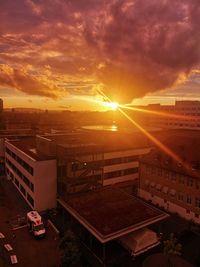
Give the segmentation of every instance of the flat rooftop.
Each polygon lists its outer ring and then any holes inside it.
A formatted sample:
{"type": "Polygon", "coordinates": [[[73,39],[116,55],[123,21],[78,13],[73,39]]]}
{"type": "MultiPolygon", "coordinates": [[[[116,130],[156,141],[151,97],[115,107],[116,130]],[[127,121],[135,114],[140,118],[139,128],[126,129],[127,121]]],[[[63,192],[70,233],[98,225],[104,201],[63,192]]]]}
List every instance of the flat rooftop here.
{"type": "Polygon", "coordinates": [[[36,141],[34,137],[32,138],[26,138],[15,140],[8,140],[8,143],[12,145],[26,154],[33,159],[39,161],[43,161],[52,159],[54,158],[43,154],[36,150],[36,141]]]}
{"type": "Polygon", "coordinates": [[[89,192],[81,194],[77,196],[73,196],[66,202],[62,200],[58,200],[59,203],[90,232],[102,243],[104,243],[149,225],[169,217],[169,215],[156,208],[152,207],[141,200],[126,193],[118,189],[108,188],[99,191],[89,192]]]}
{"type": "Polygon", "coordinates": [[[41,135],[41,137],[47,140],[55,142],[58,145],[63,147],[68,148],[78,147],[96,146],[96,150],[107,152],[122,150],[128,150],[140,148],[146,148],[150,146],[150,144],[147,138],[139,133],[134,133],[108,132],[99,132],[93,131],[95,132],[78,132],[67,134],[57,134],[41,135]]]}

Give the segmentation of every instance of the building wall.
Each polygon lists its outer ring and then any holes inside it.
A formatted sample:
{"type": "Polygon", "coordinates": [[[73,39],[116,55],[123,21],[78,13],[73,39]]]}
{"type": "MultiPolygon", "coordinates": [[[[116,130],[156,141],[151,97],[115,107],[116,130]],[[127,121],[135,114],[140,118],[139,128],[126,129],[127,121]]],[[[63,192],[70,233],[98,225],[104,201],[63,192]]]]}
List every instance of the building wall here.
{"type": "Polygon", "coordinates": [[[182,217],[186,219],[191,219],[200,224],[200,180],[194,177],[189,176],[166,169],[157,167],[157,166],[150,163],[141,162],[139,170],[139,195],[143,198],[152,202],[153,204],[158,205],[168,211],[174,213],[178,213],[182,217]]]}
{"type": "Polygon", "coordinates": [[[106,160],[111,160],[111,164],[106,166],[104,166],[103,171],[104,174],[103,185],[109,185],[121,182],[124,182],[134,180],[138,178],[138,172],[139,160],[140,156],[147,154],[150,150],[150,148],[143,148],[139,149],[135,149],[122,151],[118,151],[109,153],[105,153],[104,158],[106,160]],[[123,161],[119,164],[112,164],[112,159],[114,163],[116,158],[117,159],[118,158],[130,160],[130,162],[123,162],[123,161]],[[114,175],[114,177],[111,176],[114,175]]]}
{"type": "Polygon", "coordinates": [[[4,148],[4,138],[0,138],[0,158],[4,158],[4,153],[5,155],[4,148]]]}
{"type": "Polygon", "coordinates": [[[123,182],[132,181],[138,178],[138,161],[141,155],[148,153],[151,149],[146,147],[146,148],[126,150],[115,151],[102,153],[92,153],[77,157],[70,162],[70,160],[65,161],[61,158],[59,159],[58,164],[58,187],[59,195],[63,195],[63,198],[67,191],[73,193],[86,188],[88,183],[88,190],[92,186],[102,184],[105,186],[123,182]]]}
{"type": "Polygon", "coordinates": [[[200,130],[200,101],[176,101],[175,105],[149,105],[145,107],[141,107],[148,110],[149,111],[153,111],[154,113],[149,113],[145,115],[146,114],[142,115],[146,118],[144,120],[146,125],[151,126],[164,128],[171,129],[191,129],[200,130]],[[155,112],[167,113],[165,114],[167,115],[163,116],[156,115],[155,112]],[[181,115],[181,118],[169,116],[167,114],[171,115],[169,114],[181,115]]]}
{"type": "Polygon", "coordinates": [[[6,140],[5,145],[5,156],[6,174],[8,179],[10,179],[26,201],[31,208],[36,210],[41,211],[46,209],[55,207],[56,203],[56,160],[38,161],[30,157],[22,151],[17,148],[6,140]],[[27,164],[24,168],[23,164],[27,164]],[[15,156],[11,155],[13,152],[15,156]]]}
{"type": "Polygon", "coordinates": [[[50,208],[56,207],[57,186],[57,167],[56,160],[50,160],[46,161],[37,161],[35,164],[34,173],[34,181],[36,190],[35,191],[35,204],[37,208],[37,210],[44,210],[50,208]]]}

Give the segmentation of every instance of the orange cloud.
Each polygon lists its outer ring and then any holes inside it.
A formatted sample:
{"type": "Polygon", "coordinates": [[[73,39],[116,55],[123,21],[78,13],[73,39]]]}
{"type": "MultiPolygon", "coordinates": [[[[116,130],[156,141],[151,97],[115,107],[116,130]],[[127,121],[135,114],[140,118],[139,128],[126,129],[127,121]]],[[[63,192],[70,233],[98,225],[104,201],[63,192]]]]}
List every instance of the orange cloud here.
{"type": "Polygon", "coordinates": [[[67,1],[59,0],[54,1],[46,0],[20,0],[16,1],[10,0],[2,0],[0,4],[0,23],[1,27],[0,38],[0,59],[1,65],[0,82],[1,86],[8,86],[22,91],[28,94],[45,96],[53,98],[62,96],[65,92],[73,94],[95,94],[93,88],[100,83],[109,97],[116,101],[130,102],[133,98],[143,96],[150,92],[171,87],[182,77],[188,78],[191,72],[199,69],[199,37],[200,13],[198,0],[170,0],[160,1],[138,0],[112,0],[108,1],[96,0],[71,0],[67,1]],[[31,65],[32,69],[27,69],[26,65],[31,65]],[[7,67],[11,68],[9,74],[8,71],[7,67]]]}
{"type": "Polygon", "coordinates": [[[15,88],[25,93],[32,95],[37,95],[44,96],[52,98],[56,98],[60,95],[63,94],[63,90],[60,89],[54,82],[55,81],[49,80],[46,76],[38,75],[32,75],[28,73],[25,69],[21,69],[11,68],[10,66],[6,65],[1,65],[0,68],[0,85],[5,87],[6,86],[13,88],[15,88]]]}

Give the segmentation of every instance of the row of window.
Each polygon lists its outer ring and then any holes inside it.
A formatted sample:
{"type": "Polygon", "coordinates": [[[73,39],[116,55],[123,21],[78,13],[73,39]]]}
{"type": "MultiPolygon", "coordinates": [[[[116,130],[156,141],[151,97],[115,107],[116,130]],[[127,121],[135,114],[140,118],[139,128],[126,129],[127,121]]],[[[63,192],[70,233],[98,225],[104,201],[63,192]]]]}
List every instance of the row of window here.
{"type": "Polygon", "coordinates": [[[177,199],[178,200],[182,202],[186,202],[186,203],[191,205],[193,204],[196,206],[194,207],[200,208],[200,198],[196,197],[195,197],[193,201],[193,199],[191,195],[187,194],[186,195],[181,192],[179,192],[177,193],[174,189],[170,189],[166,186],[163,186],[163,188],[160,184],[156,184],[153,182],[149,183],[151,184],[146,185],[146,187],[147,189],[152,188],[163,193],[168,194],[168,192],[170,196],[177,199]],[[194,203],[192,202],[194,201],[194,203]]]}
{"type": "Polygon", "coordinates": [[[134,155],[136,156],[131,156],[116,158],[109,159],[96,161],[88,162],[72,162],[72,171],[75,171],[83,169],[88,168],[100,167],[113,165],[127,163],[131,162],[138,161],[139,157],[138,155],[134,155]]]}
{"type": "Polygon", "coordinates": [[[104,174],[104,179],[115,178],[115,177],[124,176],[136,173],[138,173],[138,169],[137,167],[135,168],[131,168],[123,170],[121,170],[110,172],[104,174]]]}
{"type": "MultiPolygon", "coordinates": [[[[169,209],[169,204],[167,200],[168,199],[164,199],[164,203],[167,203],[167,209],[169,209]]],[[[185,209],[186,213],[189,214],[191,213],[190,209],[185,209]]],[[[199,214],[195,213],[194,214],[196,218],[199,218],[199,214]]],[[[161,204],[160,206],[158,202],[157,205],[163,208],[163,207],[161,204]]],[[[154,196],[152,193],[151,197],[154,198],[154,196]]],[[[148,200],[151,202],[152,204],[152,200],[148,200]]],[[[198,206],[196,205],[196,207],[200,207],[198,206]]]]}
{"type": "MultiPolygon", "coordinates": [[[[20,171],[10,160],[6,158],[6,162],[11,169],[18,175],[31,190],[33,193],[34,191],[34,184],[20,171]]],[[[8,175],[10,173],[8,169],[7,170],[8,175]]]]}
{"type": "Polygon", "coordinates": [[[193,203],[195,207],[200,208],[200,198],[196,197],[193,199],[192,196],[187,194],[185,197],[183,193],[178,193],[178,200],[180,201],[184,201],[185,198],[186,203],[192,205],[193,203]]]}
{"type": "Polygon", "coordinates": [[[6,146],[6,153],[7,153],[16,161],[27,171],[32,175],[33,175],[33,168],[27,163],[13,152],[8,148],[6,146]]]}
{"type": "MultiPolygon", "coordinates": [[[[175,172],[170,171],[152,166],[146,165],[146,170],[147,174],[149,174],[159,176],[160,179],[162,177],[172,182],[179,182],[180,184],[184,184],[190,187],[193,187],[194,183],[194,179],[190,177],[185,176],[181,174],[179,174],[175,172]]],[[[197,190],[200,190],[200,181],[195,180],[195,186],[197,190]]]]}
{"type": "Polygon", "coordinates": [[[33,208],[34,206],[34,200],[33,199],[28,192],[26,192],[25,188],[21,185],[17,179],[13,177],[13,180],[16,186],[17,186],[24,196],[32,206],[33,208]]]}

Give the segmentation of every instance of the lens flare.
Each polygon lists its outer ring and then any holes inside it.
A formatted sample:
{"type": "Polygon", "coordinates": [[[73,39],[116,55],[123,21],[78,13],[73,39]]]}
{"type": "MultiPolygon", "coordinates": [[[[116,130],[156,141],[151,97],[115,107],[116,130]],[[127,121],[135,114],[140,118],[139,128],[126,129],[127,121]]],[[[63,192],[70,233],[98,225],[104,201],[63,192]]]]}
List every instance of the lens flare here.
{"type": "Polygon", "coordinates": [[[102,102],[103,105],[110,108],[110,109],[114,111],[118,109],[119,105],[117,102],[102,102]]]}
{"type": "MultiPolygon", "coordinates": [[[[192,175],[200,178],[200,176],[198,172],[192,169],[191,165],[183,160],[182,159],[181,157],[172,151],[172,150],[162,143],[145,129],[135,121],[123,110],[122,109],[127,107],[123,105],[118,105],[118,111],[125,117],[136,127],[146,136],[161,150],[167,155],[171,157],[172,159],[178,163],[179,163],[190,173],[192,173],[192,175]]],[[[112,103],[112,102],[105,94],[105,93],[100,90],[99,89],[99,93],[109,102],[112,103]]],[[[162,115],[164,115],[163,113],[162,115]]]]}

